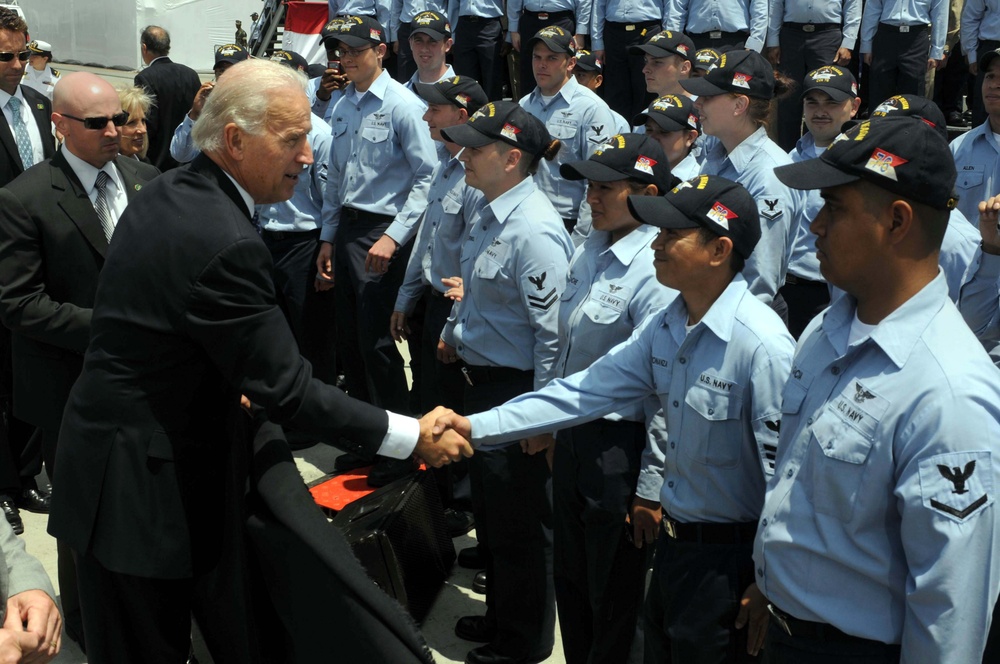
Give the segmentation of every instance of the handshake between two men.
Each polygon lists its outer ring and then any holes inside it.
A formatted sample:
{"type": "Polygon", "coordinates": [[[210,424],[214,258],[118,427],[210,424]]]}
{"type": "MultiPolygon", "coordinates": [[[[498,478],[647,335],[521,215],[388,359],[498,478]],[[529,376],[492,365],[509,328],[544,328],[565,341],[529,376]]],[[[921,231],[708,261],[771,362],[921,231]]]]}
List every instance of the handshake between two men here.
{"type": "Polygon", "coordinates": [[[440,467],[473,455],[473,448],[471,444],[471,425],[468,419],[457,414],[453,410],[439,406],[419,419],[420,435],[414,453],[430,466],[440,467]]]}

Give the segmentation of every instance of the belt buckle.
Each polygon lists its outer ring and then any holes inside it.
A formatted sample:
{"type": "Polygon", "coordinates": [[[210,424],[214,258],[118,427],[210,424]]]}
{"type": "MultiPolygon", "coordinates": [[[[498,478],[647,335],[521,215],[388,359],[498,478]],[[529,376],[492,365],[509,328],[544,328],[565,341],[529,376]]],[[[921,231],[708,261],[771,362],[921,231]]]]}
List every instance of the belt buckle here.
{"type": "Polygon", "coordinates": [[[807,33],[810,33],[815,32],[816,28],[817,27],[813,24],[806,24],[802,26],[802,30],[807,33]]]}
{"type": "Polygon", "coordinates": [[[709,35],[711,39],[720,39],[722,36],[722,31],[719,30],[709,31],[709,35]]]}
{"type": "Polygon", "coordinates": [[[777,609],[773,603],[768,603],[767,606],[768,611],[778,624],[788,636],[792,636],[789,624],[785,616],[777,609]]]}
{"type": "Polygon", "coordinates": [[[637,28],[635,24],[628,24],[624,27],[626,31],[633,31],[637,28]]]}
{"type": "Polygon", "coordinates": [[[546,20],[549,18],[549,14],[546,12],[541,12],[537,15],[540,20],[546,20]]]}
{"type": "Polygon", "coordinates": [[[661,522],[668,537],[672,539],[678,539],[676,524],[673,520],[667,518],[663,518],[661,522]]]}
{"type": "Polygon", "coordinates": [[[902,33],[907,33],[911,30],[909,25],[903,25],[899,27],[899,31],[902,33]]]}

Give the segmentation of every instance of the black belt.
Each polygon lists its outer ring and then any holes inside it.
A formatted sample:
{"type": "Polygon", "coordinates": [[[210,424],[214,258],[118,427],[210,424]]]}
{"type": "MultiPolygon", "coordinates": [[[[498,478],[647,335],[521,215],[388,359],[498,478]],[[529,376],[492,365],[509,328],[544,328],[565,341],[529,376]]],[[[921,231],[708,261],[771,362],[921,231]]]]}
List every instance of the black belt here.
{"type": "Polygon", "coordinates": [[[507,383],[529,379],[533,380],[534,372],[530,370],[526,371],[508,367],[478,366],[464,365],[461,370],[466,380],[470,386],[498,383],[507,383]]]}
{"type": "Polygon", "coordinates": [[[487,17],[475,15],[461,15],[459,19],[463,21],[474,22],[484,22],[495,21],[500,20],[500,17],[487,17]]]}
{"type": "Polygon", "coordinates": [[[714,30],[702,33],[689,33],[689,36],[693,38],[698,38],[721,39],[725,37],[738,36],[749,36],[749,31],[740,31],[730,32],[718,30],[714,30]]]}
{"type": "Polygon", "coordinates": [[[835,642],[842,642],[885,646],[889,644],[848,634],[829,624],[802,620],[794,617],[781,610],[770,602],[767,608],[780,628],[790,636],[818,641],[835,642]]]}
{"type": "Polygon", "coordinates": [[[895,32],[906,33],[913,31],[917,31],[931,27],[927,24],[899,25],[895,25],[879,22],[879,29],[884,29],[895,32]]]}
{"type": "Polygon", "coordinates": [[[639,28],[644,28],[656,25],[660,25],[660,20],[651,20],[649,21],[625,22],[613,22],[609,21],[605,23],[605,31],[609,28],[615,28],[626,31],[633,31],[639,28]]]}
{"type": "Polygon", "coordinates": [[[757,522],[741,523],[680,523],[670,518],[665,513],[661,523],[666,536],[679,541],[706,544],[731,544],[752,543],[756,535],[757,529],[757,522]]]}
{"type": "Polygon", "coordinates": [[[809,33],[815,32],[819,32],[837,29],[838,31],[842,26],[838,23],[829,23],[825,24],[813,23],[804,23],[784,22],[782,25],[783,28],[787,27],[788,28],[798,30],[809,33]]]}
{"type": "Polygon", "coordinates": [[[531,15],[536,17],[541,20],[557,20],[563,18],[575,18],[575,15],[573,11],[565,10],[552,12],[544,11],[535,12],[535,11],[524,10],[523,15],[531,15]]]}
{"type": "Polygon", "coordinates": [[[349,207],[342,207],[340,214],[342,221],[359,222],[369,222],[375,224],[390,222],[394,216],[374,213],[349,207]]]}
{"type": "Polygon", "coordinates": [[[272,231],[265,229],[261,229],[261,236],[265,242],[278,242],[290,239],[301,239],[312,236],[318,237],[319,233],[319,229],[315,229],[304,231],[272,231]]]}
{"type": "Polygon", "coordinates": [[[444,293],[429,285],[428,288],[432,297],[438,299],[448,299],[444,293]]]}
{"type": "Polygon", "coordinates": [[[796,276],[790,273],[786,273],[785,282],[786,285],[821,288],[826,289],[828,285],[824,282],[820,281],[815,281],[796,276]]]}

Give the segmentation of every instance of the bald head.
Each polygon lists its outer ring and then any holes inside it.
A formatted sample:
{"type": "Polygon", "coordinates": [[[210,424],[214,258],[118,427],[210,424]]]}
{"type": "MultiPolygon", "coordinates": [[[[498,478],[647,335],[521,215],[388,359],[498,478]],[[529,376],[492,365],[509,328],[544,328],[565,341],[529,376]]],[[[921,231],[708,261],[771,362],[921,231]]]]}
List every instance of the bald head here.
{"type": "Polygon", "coordinates": [[[170,38],[168,32],[160,26],[150,25],[143,29],[140,38],[141,49],[143,60],[148,64],[155,58],[168,55],[170,50],[170,38]]]}
{"type": "Polygon", "coordinates": [[[65,148],[84,161],[99,169],[117,155],[120,137],[119,131],[110,118],[122,112],[121,104],[116,90],[107,82],[94,74],[83,72],[76,72],[63,77],[53,91],[53,110],[52,119],[58,130],[65,138],[65,148]],[[102,118],[106,120],[99,129],[89,128],[84,121],[88,118],[102,118]]]}

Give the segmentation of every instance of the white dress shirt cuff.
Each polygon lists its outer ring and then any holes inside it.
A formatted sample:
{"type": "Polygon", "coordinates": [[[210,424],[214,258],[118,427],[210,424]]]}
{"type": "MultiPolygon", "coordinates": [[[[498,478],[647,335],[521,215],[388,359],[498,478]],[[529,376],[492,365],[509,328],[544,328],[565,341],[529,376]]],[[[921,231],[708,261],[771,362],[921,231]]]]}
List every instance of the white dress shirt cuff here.
{"type": "Polygon", "coordinates": [[[388,419],[388,430],[378,451],[379,455],[397,459],[404,459],[412,455],[420,435],[420,425],[417,419],[387,411],[388,419]]]}

